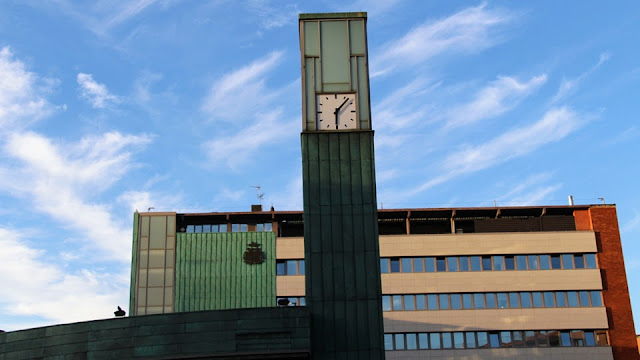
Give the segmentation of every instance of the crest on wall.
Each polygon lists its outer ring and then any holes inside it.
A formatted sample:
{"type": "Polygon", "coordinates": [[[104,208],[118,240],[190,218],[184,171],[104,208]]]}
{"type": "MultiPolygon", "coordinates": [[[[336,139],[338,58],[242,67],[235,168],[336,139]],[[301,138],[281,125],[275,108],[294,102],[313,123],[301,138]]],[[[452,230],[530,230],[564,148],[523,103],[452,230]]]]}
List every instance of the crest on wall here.
{"type": "Polygon", "coordinates": [[[247,248],[243,255],[243,261],[247,264],[252,265],[261,264],[265,262],[265,254],[261,248],[261,244],[254,242],[249,243],[247,248]]]}

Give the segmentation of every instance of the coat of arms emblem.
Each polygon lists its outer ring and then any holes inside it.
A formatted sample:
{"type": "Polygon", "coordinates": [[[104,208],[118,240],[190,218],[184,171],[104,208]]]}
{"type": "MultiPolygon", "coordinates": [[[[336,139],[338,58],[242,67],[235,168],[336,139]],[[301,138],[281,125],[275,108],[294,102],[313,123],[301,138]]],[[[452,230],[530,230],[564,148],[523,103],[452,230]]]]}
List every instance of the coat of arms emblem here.
{"type": "Polygon", "coordinates": [[[247,250],[243,253],[243,261],[247,264],[251,265],[258,264],[262,264],[265,260],[265,254],[261,248],[261,244],[254,242],[248,244],[247,250]]]}

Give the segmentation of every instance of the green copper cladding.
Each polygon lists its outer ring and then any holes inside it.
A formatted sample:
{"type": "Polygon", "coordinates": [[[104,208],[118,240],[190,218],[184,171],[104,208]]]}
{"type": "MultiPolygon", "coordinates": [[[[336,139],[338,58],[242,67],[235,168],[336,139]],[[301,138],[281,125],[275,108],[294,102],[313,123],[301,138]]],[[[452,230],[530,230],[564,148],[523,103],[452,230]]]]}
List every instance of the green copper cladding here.
{"type": "Polygon", "coordinates": [[[357,131],[355,132],[305,133],[301,134],[302,146],[304,210],[304,231],[306,270],[306,299],[312,318],[312,350],[315,359],[384,359],[383,332],[377,215],[373,131],[357,131]]]}
{"type": "Polygon", "coordinates": [[[133,220],[133,232],[132,249],[131,272],[130,293],[129,310],[129,314],[134,314],[135,305],[136,283],[137,260],[138,248],[138,233],[139,213],[135,210],[133,220]]]}
{"type": "Polygon", "coordinates": [[[275,234],[271,232],[239,232],[235,233],[178,233],[177,242],[176,265],[175,312],[276,306],[275,251],[275,234]],[[243,262],[243,256],[252,242],[260,244],[266,260],[260,264],[250,265],[243,262]]]}

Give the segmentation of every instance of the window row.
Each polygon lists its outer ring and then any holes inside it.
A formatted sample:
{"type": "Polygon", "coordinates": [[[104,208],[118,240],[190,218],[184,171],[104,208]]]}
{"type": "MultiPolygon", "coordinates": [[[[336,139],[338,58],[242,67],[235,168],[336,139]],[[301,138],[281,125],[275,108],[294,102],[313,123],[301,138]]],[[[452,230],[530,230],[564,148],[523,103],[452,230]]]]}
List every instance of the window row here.
{"type": "MultiPolygon", "coordinates": [[[[228,228],[226,223],[221,224],[216,224],[194,225],[187,225],[186,232],[189,233],[207,233],[211,232],[215,233],[220,232],[227,232],[228,228]]],[[[272,231],[272,223],[267,223],[255,224],[256,228],[255,232],[265,232],[272,231]]],[[[231,232],[248,232],[248,224],[235,224],[231,224],[231,232]]]]}
{"type": "Polygon", "coordinates": [[[597,268],[596,257],[593,253],[586,254],[516,255],[472,256],[423,257],[403,257],[381,258],[381,273],[412,272],[438,272],[481,271],[524,270],[578,269],[588,268],[593,269],[597,268]]]}
{"type": "Polygon", "coordinates": [[[277,297],[276,301],[277,301],[278,305],[281,299],[287,299],[289,302],[287,306],[306,306],[306,302],[305,297],[277,297]]]}
{"type": "Polygon", "coordinates": [[[603,307],[601,291],[551,291],[549,292],[514,292],[494,293],[434,294],[382,295],[382,302],[383,311],[443,310],[480,309],[532,308],[569,307],[603,307]]]}
{"type": "Polygon", "coordinates": [[[499,348],[548,347],[565,347],[604,346],[608,345],[606,330],[540,330],[538,331],[494,331],[452,332],[412,333],[390,333],[384,334],[384,342],[385,350],[419,350],[499,348]]]}
{"type": "Polygon", "coordinates": [[[297,259],[295,260],[276,260],[276,275],[305,275],[305,261],[302,259],[297,259]]]}

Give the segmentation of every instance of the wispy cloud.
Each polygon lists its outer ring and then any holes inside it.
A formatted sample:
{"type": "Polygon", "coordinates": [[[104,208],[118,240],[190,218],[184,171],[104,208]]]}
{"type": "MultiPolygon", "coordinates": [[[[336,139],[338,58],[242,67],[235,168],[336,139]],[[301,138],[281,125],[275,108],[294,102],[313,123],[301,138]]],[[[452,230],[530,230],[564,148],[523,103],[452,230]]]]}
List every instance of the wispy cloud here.
{"type": "Polygon", "coordinates": [[[258,20],[262,28],[267,30],[284,26],[288,24],[296,23],[297,15],[300,11],[296,4],[288,4],[282,5],[282,2],[265,0],[251,0],[247,2],[248,9],[258,20]]]}
{"type": "Polygon", "coordinates": [[[279,51],[274,51],[266,56],[224,76],[219,80],[213,83],[208,93],[203,102],[201,109],[213,119],[241,121],[245,117],[272,100],[275,95],[273,91],[267,91],[266,86],[266,75],[270,71],[279,63],[284,53],[279,51]]]}
{"type": "Polygon", "coordinates": [[[372,59],[371,73],[372,77],[389,73],[401,65],[413,65],[421,63],[438,55],[450,53],[474,53],[487,48],[501,41],[500,27],[513,20],[516,15],[499,9],[489,9],[485,3],[478,6],[465,9],[443,19],[428,21],[416,27],[399,39],[393,40],[377,51],[378,56],[372,59]]]}
{"type": "Polygon", "coordinates": [[[429,109],[429,105],[424,100],[430,93],[439,87],[442,83],[428,83],[425,79],[418,78],[411,82],[390,93],[388,96],[373,105],[372,112],[375,116],[375,125],[377,129],[386,129],[391,131],[404,129],[414,124],[418,121],[424,118],[429,109]]]}
{"type": "Polygon", "coordinates": [[[574,93],[580,86],[582,82],[601,66],[607,62],[611,57],[610,53],[604,53],[600,54],[598,62],[586,71],[579,75],[578,77],[570,79],[563,78],[559,87],[551,102],[556,103],[560,101],[565,99],[574,93]]]}
{"type": "Polygon", "coordinates": [[[504,194],[496,198],[499,204],[505,204],[509,206],[525,206],[538,205],[543,203],[550,204],[550,196],[562,187],[562,183],[548,184],[552,179],[552,173],[537,173],[529,176],[514,186],[504,194]]]}
{"type": "Polygon", "coordinates": [[[110,93],[105,85],[97,82],[93,79],[92,74],[78,73],[77,78],[77,82],[80,87],[81,95],[86,100],[95,108],[99,108],[101,109],[109,107],[114,104],[120,102],[119,97],[110,93]]]}
{"type": "Polygon", "coordinates": [[[100,249],[106,258],[126,260],[129,254],[120,250],[127,247],[130,240],[130,230],[126,224],[122,223],[112,216],[110,205],[91,200],[121,178],[134,164],[132,157],[133,151],[147,145],[152,140],[147,136],[122,135],[116,132],[87,137],[76,143],[55,143],[43,136],[32,132],[11,134],[3,150],[6,156],[12,159],[12,166],[0,167],[0,189],[25,198],[31,202],[34,209],[48,215],[65,226],[86,235],[86,246],[100,249]]]}
{"type": "Polygon", "coordinates": [[[620,229],[623,234],[626,233],[632,232],[639,228],[640,226],[640,213],[638,210],[634,210],[634,216],[623,224],[620,229]]]}
{"type": "Polygon", "coordinates": [[[470,102],[456,107],[450,110],[445,128],[449,129],[464,125],[468,125],[478,121],[498,116],[512,109],[519,104],[520,101],[542,86],[547,81],[547,76],[544,74],[533,77],[526,82],[522,82],[513,77],[505,76],[500,76],[487,86],[478,91],[470,102]]]}
{"type": "Polygon", "coordinates": [[[15,129],[16,126],[22,128],[49,115],[54,111],[55,107],[48,102],[44,96],[47,90],[42,80],[34,73],[27,71],[24,64],[20,61],[15,59],[9,47],[3,47],[0,51],[0,131],[10,127],[15,129]]]}

